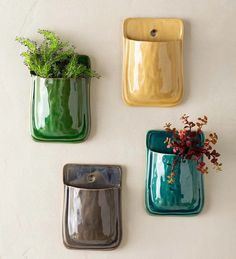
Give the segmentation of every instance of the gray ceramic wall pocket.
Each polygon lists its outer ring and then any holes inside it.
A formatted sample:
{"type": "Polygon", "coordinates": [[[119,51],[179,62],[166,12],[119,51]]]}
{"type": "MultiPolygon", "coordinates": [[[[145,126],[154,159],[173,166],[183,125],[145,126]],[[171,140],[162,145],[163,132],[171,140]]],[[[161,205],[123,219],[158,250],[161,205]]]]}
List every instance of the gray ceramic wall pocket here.
{"type": "Polygon", "coordinates": [[[90,165],[68,164],[64,166],[63,174],[64,186],[64,200],[63,223],[63,240],[66,247],[77,249],[109,249],[116,248],[120,243],[122,234],[121,215],[121,180],[122,176],[121,171],[121,167],[110,165],[90,165]]]}

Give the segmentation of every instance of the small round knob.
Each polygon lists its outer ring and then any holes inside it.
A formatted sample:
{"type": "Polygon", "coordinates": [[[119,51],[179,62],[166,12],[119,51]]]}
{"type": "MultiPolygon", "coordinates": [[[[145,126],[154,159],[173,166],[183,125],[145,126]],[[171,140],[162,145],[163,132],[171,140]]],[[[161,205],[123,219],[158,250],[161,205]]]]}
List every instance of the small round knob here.
{"type": "Polygon", "coordinates": [[[87,180],[91,183],[95,181],[96,179],[96,178],[93,174],[89,174],[87,179],[89,179],[87,180]]]}
{"type": "Polygon", "coordinates": [[[156,37],[158,32],[156,29],[154,29],[150,31],[150,35],[153,37],[156,37]]]}

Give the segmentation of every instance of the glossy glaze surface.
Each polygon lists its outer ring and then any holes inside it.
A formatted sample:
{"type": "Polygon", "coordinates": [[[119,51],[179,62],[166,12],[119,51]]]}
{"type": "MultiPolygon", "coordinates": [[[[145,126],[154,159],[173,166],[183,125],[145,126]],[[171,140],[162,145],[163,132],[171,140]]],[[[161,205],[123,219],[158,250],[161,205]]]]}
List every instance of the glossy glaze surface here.
{"type": "Polygon", "coordinates": [[[168,215],[186,215],[197,214],[203,209],[204,200],[203,177],[196,168],[197,164],[196,161],[190,160],[183,161],[182,159],[178,159],[175,168],[175,181],[172,185],[167,183],[167,176],[170,175],[173,162],[177,159],[175,154],[171,154],[171,150],[166,148],[164,141],[167,136],[165,131],[149,131],[147,135],[147,156],[146,179],[146,190],[145,194],[146,198],[146,207],[149,212],[153,214],[168,215]],[[168,149],[168,153],[162,153],[166,151],[168,149]]]}
{"type": "Polygon", "coordinates": [[[183,93],[183,24],[181,20],[177,19],[157,19],[135,18],[130,18],[125,20],[123,30],[124,41],[123,60],[123,98],[126,103],[130,105],[141,106],[172,106],[177,104],[181,101],[183,93]]]}
{"type": "Polygon", "coordinates": [[[122,231],[121,222],[121,168],[117,166],[85,165],[68,164],[64,168],[64,182],[65,194],[63,220],[63,237],[64,243],[68,248],[83,249],[111,249],[117,247],[121,240],[122,231]]]}
{"type": "MultiPolygon", "coordinates": [[[[73,142],[80,142],[85,140],[88,136],[90,129],[90,102],[89,104],[90,79],[81,78],[77,79],[61,79],[49,78],[49,79],[32,76],[33,83],[32,96],[31,121],[31,135],[35,140],[44,141],[73,142]]],[[[80,56],[84,64],[89,65],[89,58],[86,56],[80,56]]]]}

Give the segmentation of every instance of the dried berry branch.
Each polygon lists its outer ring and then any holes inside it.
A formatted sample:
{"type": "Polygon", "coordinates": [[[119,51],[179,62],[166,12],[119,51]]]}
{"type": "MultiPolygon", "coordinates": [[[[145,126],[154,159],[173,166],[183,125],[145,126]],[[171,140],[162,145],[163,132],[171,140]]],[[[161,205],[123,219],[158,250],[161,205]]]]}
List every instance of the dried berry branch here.
{"type": "MultiPolygon", "coordinates": [[[[202,143],[201,135],[203,126],[205,126],[208,122],[207,116],[199,117],[197,121],[193,122],[190,120],[188,115],[185,114],[180,118],[184,125],[183,129],[178,130],[172,127],[171,123],[166,123],[164,128],[167,132],[171,133],[171,137],[165,139],[165,143],[167,144],[167,148],[172,148],[173,152],[177,155],[176,162],[180,158],[184,160],[189,159],[196,160],[198,164],[196,169],[203,174],[208,173],[208,168],[205,162],[202,161],[204,154],[213,165],[214,170],[221,171],[222,163],[219,162],[220,155],[212,146],[216,144],[218,140],[218,137],[216,133],[210,133],[208,137],[204,141],[204,143],[202,143]]],[[[176,175],[175,170],[176,163],[173,163],[170,175],[166,177],[168,178],[167,182],[170,184],[173,184],[175,175],[176,175]]]]}

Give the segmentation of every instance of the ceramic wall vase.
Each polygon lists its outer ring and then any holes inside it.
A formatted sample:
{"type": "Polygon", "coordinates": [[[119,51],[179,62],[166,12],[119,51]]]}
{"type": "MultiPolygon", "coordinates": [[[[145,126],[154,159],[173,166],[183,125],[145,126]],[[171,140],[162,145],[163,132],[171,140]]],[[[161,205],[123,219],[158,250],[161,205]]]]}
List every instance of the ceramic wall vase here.
{"type": "MultiPolygon", "coordinates": [[[[83,142],[88,136],[90,129],[90,79],[88,78],[67,79],[59,78],[43,78],[36,76],[32,76],[33,82],[31,112],[31,134],[34,139],[40,141],[74,142],[83,142]]],[[[90,61],[88,56],[80,56],[79,61],[89,67],[90,67],[90,61]]]]}
{"type": "Polygon", "coordinates": [[[103,165],[89,165],[67,164],[64,168],[64,201],[63,224],[63,238],[65,246],[69,248],[80,249],[112,249],[117,247],[120,243],[122,234],[121,215],[121,169],[119,166],[103,165]]]}
{"type": "MultiPolygon", "coordinates": [[[[186,215],[197,214],[202,210],[204,202],[203,176],[196,168],[197,162],[193,160],[186,160],[184,161],[173,154],[172,150],[167,148],[164,142],[167,136],[171,138],[171,135],[165,131],[158,131],[152,130],[147,133],[146,141],[147,153],[146,178],[146,189],[145,194],[146,208],[151,214],[168,215],[186,215]],[[176,163],[174,170],[176,174],[174,183],[170,184],[167,181],[171,171],[174,162],[176,163]]],[[[203,139],[203,136],[199,136],[203,139]]]]}
{"type": "Polygon", "coordinates": [[[123,30],[123,99],[128,105],[139,106],[173,106],[177,104],[181,101],[183,93],[183,22],[179,19],[163,19],[141,18],[129,18],[124,21],[123,30]]]}

